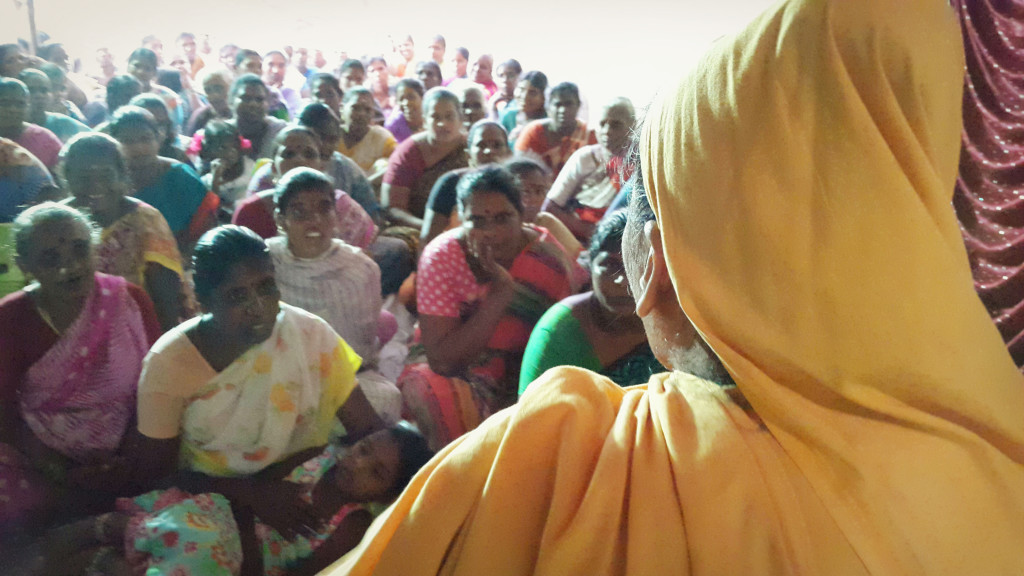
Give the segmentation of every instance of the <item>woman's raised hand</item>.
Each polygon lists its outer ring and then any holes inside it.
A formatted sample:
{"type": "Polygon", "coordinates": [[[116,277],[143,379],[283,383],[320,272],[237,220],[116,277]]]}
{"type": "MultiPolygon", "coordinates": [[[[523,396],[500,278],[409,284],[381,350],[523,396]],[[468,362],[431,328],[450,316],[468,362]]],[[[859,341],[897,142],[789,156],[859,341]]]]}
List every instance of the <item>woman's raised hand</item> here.
{"type": "Polygon", "coordinates": [[[492,283],[492,290],[504,290],[513,291],[515,286],[515,280],[508,271],[500,264],[495,259],[493,255],[493,247],[480,241],[478,237],[470,233],[467,239],[467,243],[472,257],[478,264],[480,268],[492,283]]]}
{"type": "Polygon", "coordinates": [[[212,176],[211,191],[218,194],[220,188],[226,180],[225,175],[227,172],[228,167],[219,157],[211,162],[211,172],[212,176]]]}

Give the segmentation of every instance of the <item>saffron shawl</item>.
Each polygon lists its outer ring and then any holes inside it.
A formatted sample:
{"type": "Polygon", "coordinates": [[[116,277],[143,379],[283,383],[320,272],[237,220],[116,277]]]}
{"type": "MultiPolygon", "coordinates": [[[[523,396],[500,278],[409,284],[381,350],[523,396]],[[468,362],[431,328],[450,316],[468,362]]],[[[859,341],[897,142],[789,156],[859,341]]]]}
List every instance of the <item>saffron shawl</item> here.
{"type": "Polygon", "coordinates": [[[499,413],[442,451],[416,476],[403,495],[371,527],[362,544],[327,572],[340,575],[501,574],[754,574],[933,575],[1024,574],[1024,384],[977,296],[951,203],[959,156],[963,55],[955,18],[942,0],[795,0],[779,2],[737,35],[719,40],[693,73],[662,93],[648,113],[641,136],[642,173],[661,232],[670,277],[679,303],[739,385],[725,390],[681,372],[654,376],[647,385],[622,390],[592,373],[576,369],[555,369],[533,384],[516,406],[499,413]]]}

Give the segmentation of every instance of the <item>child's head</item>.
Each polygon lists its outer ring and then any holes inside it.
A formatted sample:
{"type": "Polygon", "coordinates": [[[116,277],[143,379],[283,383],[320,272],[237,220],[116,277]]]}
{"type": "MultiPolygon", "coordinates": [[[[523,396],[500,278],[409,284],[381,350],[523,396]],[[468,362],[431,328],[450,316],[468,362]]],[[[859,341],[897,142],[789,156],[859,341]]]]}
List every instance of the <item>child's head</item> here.
{"type": "Polygon", "coordinates": [[[207,164],[218,158],[228,166],[232,166],[242,159],[242,151],[240,137],[237,127],[227,121],[215,120],[208,123],[205,127],[202,142],[202,146],[199,154],[202,161],[207,164]]]}
{"type": "Polygon", "coordinates": [[[409,424],[401,422],[390,428],[379,431],[362,439],[350,448],[337,462],[336,486],[351,502],[381,502],[391,500],[400,494],[412,478],[433,456],[423,435],[409,424]]]}

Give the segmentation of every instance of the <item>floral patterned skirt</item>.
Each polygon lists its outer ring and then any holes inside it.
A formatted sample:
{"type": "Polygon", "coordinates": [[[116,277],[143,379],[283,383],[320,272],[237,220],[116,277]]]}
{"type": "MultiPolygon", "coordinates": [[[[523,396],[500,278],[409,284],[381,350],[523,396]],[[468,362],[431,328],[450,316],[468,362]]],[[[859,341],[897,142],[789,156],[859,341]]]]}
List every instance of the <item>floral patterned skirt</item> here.
{"type": "MultiPolygon", "coordinates": [[[[134,498],[118,500],[117,509],[131,516],[125,535],[125,555],[134,573],[139,575],[154,574],[177,576],[208,575],[218,576],[239,574],[242,562],[242,552],[239,531],[228,500],[219,494],[191,495],[177,488],[150,492],[134,498]]],[[[290,540],[257,519],[255,530],[263,549],[264,575],[281,576],[310,556],[338,528],[349,512],[362,508],[360,504],[347,504],[337,511],[317,534],[309,537],[298,535],[290,540]]],[[[320,455],[295,468],[285,479],[307,487],[304,494],[308,501],[314,486],[335,463],[339,447],[329,446],[320,455]]]]}
{"type": "Polygon", "coordinates": [[[173,576],[189,576],[196,575],[229,576],[241,572],[242,552],[238,529],[227,499],[218,494],[191,495],[178,489],[173,488],[168,490],[153,491],[131,499],[120,499],[117,504],[118,510],[132,515],[125,536],[125,552],[135,574],[159,574],[173,576]]]}

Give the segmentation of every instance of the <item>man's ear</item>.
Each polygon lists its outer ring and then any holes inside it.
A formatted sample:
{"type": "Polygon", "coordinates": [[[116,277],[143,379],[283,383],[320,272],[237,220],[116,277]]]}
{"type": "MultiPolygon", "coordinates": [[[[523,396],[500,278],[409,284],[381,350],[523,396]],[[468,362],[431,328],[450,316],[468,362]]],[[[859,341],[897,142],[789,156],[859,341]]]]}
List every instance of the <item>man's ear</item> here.
{"type": "Polygon", "coordinates": [[[659,303],[663,291],[667,288],[671,291],[671,282],[667,270],[659,225],[654,219],[645,224],[644,234],[650,247],[639,283],[639,293],[634,295],[637,315],[642,318],[649,314],[659,303]]]}

